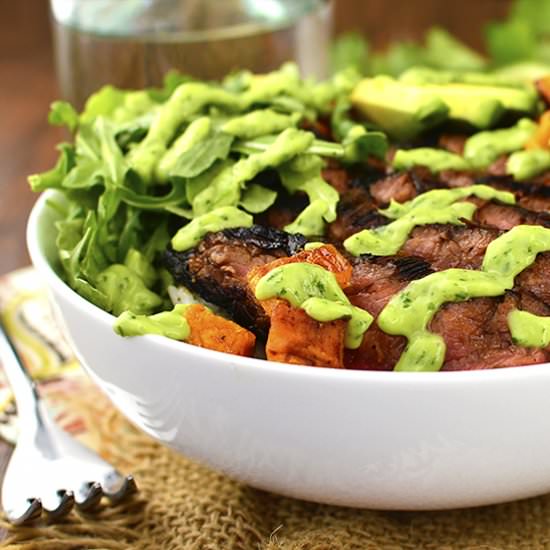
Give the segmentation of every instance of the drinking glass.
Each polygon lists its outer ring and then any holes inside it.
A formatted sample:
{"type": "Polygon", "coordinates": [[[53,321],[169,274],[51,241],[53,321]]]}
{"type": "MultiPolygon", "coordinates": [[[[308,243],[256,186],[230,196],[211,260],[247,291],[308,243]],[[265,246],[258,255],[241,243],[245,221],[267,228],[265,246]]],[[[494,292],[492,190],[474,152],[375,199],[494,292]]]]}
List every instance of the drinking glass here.
{"type": "Polygon", "coordinates": [[[325,77],[328,69],[328,44],[330,39],[332,6],[330,0],[50,0],[54,37],[56,63],[61,92],[64,97],[80,108],[88,95],[105,83],[124,88],[138,88],[161,84],[164,75],[170,68],[204,79],[217,79],[235,69],[245,68],[257,72],[271,71],[287,60],[295,60],[305,76],[325,77]]]}

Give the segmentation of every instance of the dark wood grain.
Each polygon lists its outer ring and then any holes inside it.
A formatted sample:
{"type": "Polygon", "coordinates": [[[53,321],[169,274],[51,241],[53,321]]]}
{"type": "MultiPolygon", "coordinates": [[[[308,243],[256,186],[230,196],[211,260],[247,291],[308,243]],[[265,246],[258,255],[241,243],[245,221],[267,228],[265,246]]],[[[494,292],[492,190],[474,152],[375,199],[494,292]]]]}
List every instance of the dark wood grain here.
{"type": "Polygon", "coordinates": [[[48,126],[47,121],[48,104],[57,96],[55,76],[52,62],[47,3],[43,1],[27,0],[23,2],[10,2],[2,0],[0,4],[1,15],[0,24],[0,274],[25,265],[29,263],[24,236],[26,220],[32,204],[36,198],[29,188],[26,179],[29,174],[49,168],[56,159],[55,145],[61,138],[60,132],[48,126]]]}

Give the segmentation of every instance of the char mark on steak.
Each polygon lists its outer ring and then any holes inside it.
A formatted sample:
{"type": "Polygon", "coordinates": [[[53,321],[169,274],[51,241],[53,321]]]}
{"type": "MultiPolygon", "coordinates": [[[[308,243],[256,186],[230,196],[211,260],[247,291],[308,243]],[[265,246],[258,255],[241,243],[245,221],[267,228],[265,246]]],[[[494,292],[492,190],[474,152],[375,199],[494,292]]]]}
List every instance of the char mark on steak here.
{"type": "Polygon", "coordinates": [[[292,255],[302,249],[306,241],[302,235],[294,235],[262,226],[254,226],[250,228],[236,228],[208,234],[195,249],[183,252],[177,252],[171,249],[167,250],[164,255],[164,265],[174,277],[176,283],[183,285],[205,300],[222,308],[238,323],[262,337],[266,335],[269,325],[269,319],[249,288],[247,281],[247,273],[252,268],[270,262],[275,259],[292,255]]]}
{"type": "Polygon", "coordinates": [[[435,270],[440,270],[452,268],[459,268],[480,269],[486,249],[490,242],[499,236],[502,232],[495,228],[479,227],[472,224],[466,225],[440,224],[433,224],[416,227],[396,255],[408,257],[412,256],[423,259],[435,270]]]}
{"type": "MultiPolygon", "coordinates": [[[[535,349],[518,346],[512,341],[506,318],[512,309],[517,308],[537,315],[550,316],[550,254],[546,253],[538,256],[534,264],[517,277],[514,289],[501,296],[490,298],[476,298],[461,302],[444,304],[435,315],[429,326],[429,330],[441,335],[446,345],[446,355],[442,370],[482,369],[533,364],[548,361],[550,357],[550,348],[535,349]]],[[[355,260],[351,284],[345,291],[352,304],[367,310],[375,317],[375,321],[366,332],[359,350],[346,350],[345,363],[347,368],[375,370],[392,370],[405,348],[407,341],[405,337],[385,334],[377,325],[376,318],[391,298],[410,282],[400,267],[400,261],[408,263],[418,261],[410,258],[377,258],[362,256],[355,260]]]]}

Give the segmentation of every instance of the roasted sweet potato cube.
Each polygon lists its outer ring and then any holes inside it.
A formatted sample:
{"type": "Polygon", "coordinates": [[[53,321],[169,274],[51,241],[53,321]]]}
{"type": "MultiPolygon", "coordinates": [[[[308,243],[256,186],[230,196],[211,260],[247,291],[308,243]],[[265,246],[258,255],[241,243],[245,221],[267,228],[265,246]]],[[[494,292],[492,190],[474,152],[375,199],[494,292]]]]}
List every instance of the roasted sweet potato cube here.
{"type": "Polygon", "coordinates": [[[537,90],[546,103],[546,104],[550,105],[550,75],[540,79],[536,82],[536,86],[537,90]]]}
{"type": "Polygon", "coordinates": [[[539,119],[538,126],[534,134],[524,147],[527,149],[535,149],[539,148],[550,149],[550,110],[544,113],[539,119]]]}
{"type": "Polygon", "coordinates": [[[333,245],[325,245],[311,250],[305,250],[290,257],[281,258],[264,265],[256,267],[249,272],[248,277],[250,287],[254,290],[258,281],[271,270],[282,265],[300,262],[316,264],[333,273],[339,285],[343,288],[349,285],[352,273],[352,266],[338,251],[333,245]]]}
{"type": "Polygon", "coordinates": [[[201,304],[195,304],[188,307],[185,311],[185,316],[190,328],[190,335],[187,340],[188,343],[209,349],[220,351],[237,355],[248,356],[253,355],[255,344],[255,335],[237,324],[213,313],[201,304]]]}
{"type": "Polygon", "coordinates": [[[266,346],[266,355],[268,360],[273,361],[322,367],[343,368],[343,357],[344,339],[346,323],[342,320],[320,323],[309,317],[304,310],[293,307],[284,300],[273,300],[274,304],[271,313],[271,326],[266,346]]]}

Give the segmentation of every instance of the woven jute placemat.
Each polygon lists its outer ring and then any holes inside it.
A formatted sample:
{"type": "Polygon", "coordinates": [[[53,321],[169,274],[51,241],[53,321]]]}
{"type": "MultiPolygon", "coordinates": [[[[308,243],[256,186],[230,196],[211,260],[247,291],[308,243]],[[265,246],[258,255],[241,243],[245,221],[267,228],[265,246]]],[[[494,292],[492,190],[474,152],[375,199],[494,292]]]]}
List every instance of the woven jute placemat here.
{"type": "MultiPolygon", "coordinates": [[[[93,515],[72,514],[59,524],[40,523],[32,527],[13,528],[5,522],[0,523],[6,532],[1,548],[16,550],[92,550],[162,549],[231,550],[448,549],[550,549],[550,495],[502,505],[472,509],[429,513],[383,512],[344,508],[304,502],[271,494],[245,486],[173,452],[161,446],[132,426],[115,411],[106,398],[82,374],[67,351],[61,336],[51,329],[44,333],[45,312],[38,331],[28,319],[36,319],[37,311],[48,307],[32,271],[27,270],[0,281],[0,305],[21,350],[34,375],[42,379],[42,391],[64,426],[125,472],[133,472],[141,489],[136,498],[117,507],[105,507],[93,515]],[[45,349],[54,350],[45,373],[44,368],[45,349]]],[[[13,438],[17,428],[6,388],[0,378],[0,433],[7,439],[13,438]]]]}

